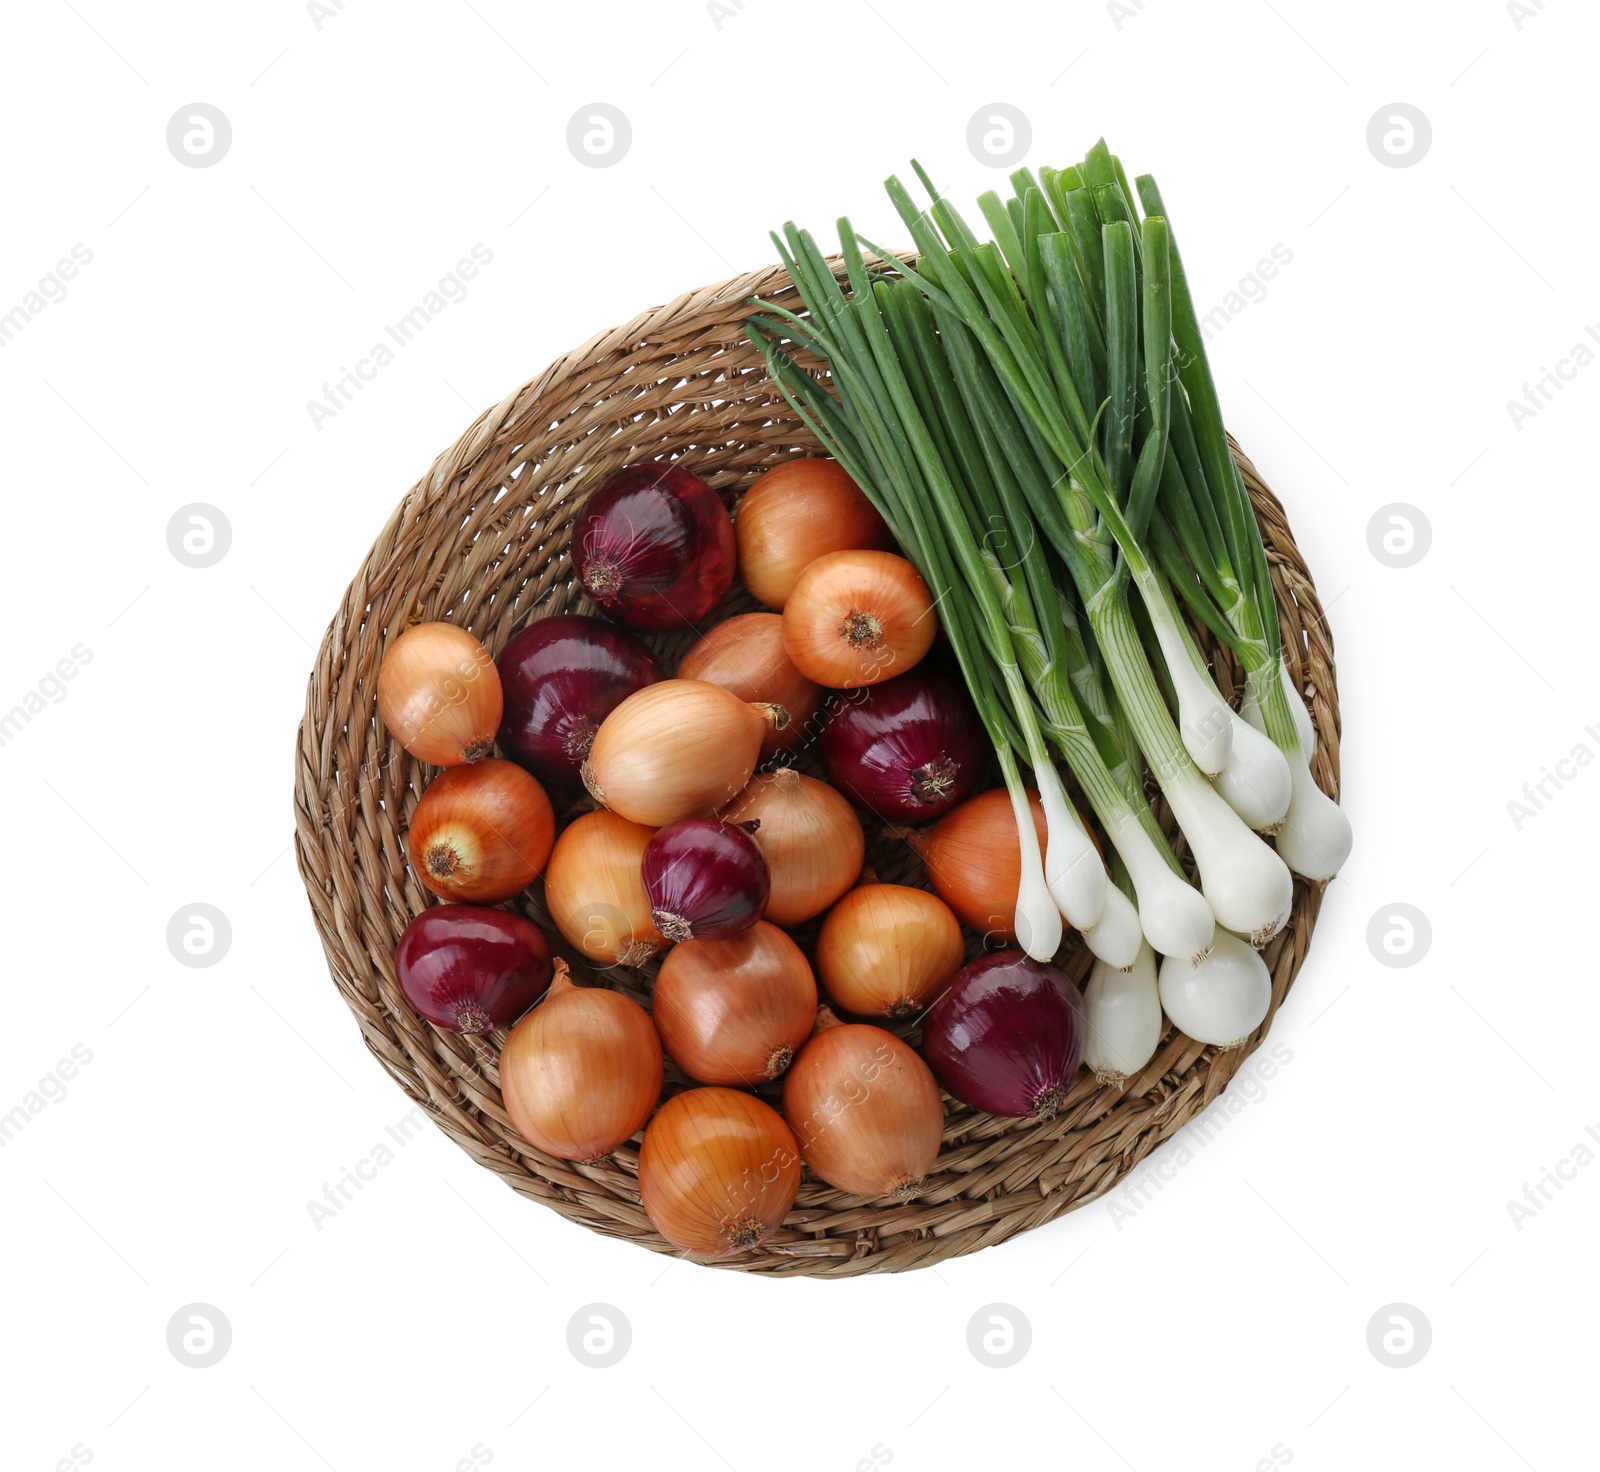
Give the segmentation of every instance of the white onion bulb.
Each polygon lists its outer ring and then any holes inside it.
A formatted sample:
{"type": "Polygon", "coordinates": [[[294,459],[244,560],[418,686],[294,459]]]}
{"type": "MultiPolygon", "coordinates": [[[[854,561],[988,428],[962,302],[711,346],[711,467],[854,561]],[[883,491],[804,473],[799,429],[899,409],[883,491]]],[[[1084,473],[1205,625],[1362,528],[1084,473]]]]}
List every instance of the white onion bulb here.
{"type": "Polygon", "coordinates": [[[1018,786],[1010,795],[1018,829],[1020,856],[1020,882],[1014,917],[1014,929],[1022,949],[1034,960],[1045,962],[1052,960],[1061,943],[1063,931],[1061,913],[1046,885],[1037,832],[1026,792],[1018,786]]]}
{"type": "Polygon", "coordinates": [[[1159,996],[1162,1007],[1178,1029],[1196,1041],[1225,1048],[1239,1044],[1264,1020],[1271,1002],[1272,978],[1261,956],[1248,944],[1220,926],[1214,934],[1211,952],[1199,965],[1171,955],[1162,962],[1159,973],[1159,996]]]}
{"type": "MultiPolygon", "coordinates": [[[[1315,747],[1315,729],[1304,702],[1289,676],[1286,665],[1280,661],[1279,672],[1284,692],[1299,738],[1300,750],[1290,762],[1291,796],[1286,815],[1276,837],[1277,852],[1292,871],[1311,882],[1325,882],[1338,874],[1350,852],[1354,841],[1351,825],[1339,805],[1318,787],[1308,764],[1315,747]]],[[[1256,730],[1265,732],[1265,723],[1251,683],[1241,704],[1241,716],[1256,730]]]]}
{"type": "Polygon", "coordinates": [[[1288,813],[1276,838],[1278,853],[1293,872],[1310,881],[1324,882],[1333,878],[1342,867],[1353,846],[1353,833],[1348,819],[1339,806],[1318,787],[1306,762],[1300,761],[1293,764],[1293,794],[1288,813]]]}
{"type": "Polygon", "coordinates": [[[1146,950],[1139,911],[1115,883],[1107,882],[1104,892],[1104,903],[1099,920],[1091,926],[1082,929],[1083,940],[1097,960],[1097,965],[1105,965],[1122,972],[1134,965],[1143,946],[1146,950]]]}
{"type": "Polygon", "coordinates": [[[1221,774],[1213,780],[1214,785],[1233,809],[1248,826],[1258,832],[1272,834],[1277,832],[1288,812],[1292,795],[1292,777],[1288,759],[1266,735],[1230,711],[1234,729],[1230,754],[1221,774]]]}
{"type": "Polygon", "coordinates": [[[1144,934],[1157,953],[1197,960],[1208,950],[1216,921],[1207,899],[1170,866],[1145,828],[1137,820],[1130,810],[1109,834],[1112,842],[1126,865],[1137,896],[1137,908],[1144,934]]]}
{"type": "Polygon", "coordinates": [[[1046,886],[1062,915],[1075,928],[1086,931],[1098,921],[1105,906],[1108,883],[1103,861],[1066,797],[1055,769],[1047,763],[1035,770],[1040,798],[1046,821],[1047,839],[1043,861],[1046,886]]]}
{"type": "Polygon", "coordinates": [[[1152,606],[1150,619],[1178,701],[1178,726],[1185,747],[1201,772],[1211,778],[1220,775],[1225,769],[1231,749],[1234,732],[1231,709],[1220,696],[1209,674],[1195,667],[1182,631],[1168,611],[1152,606]]]}
{"type": "Polygon", "coordinates": [[[1084,993],[1086,1032],[1083,1058],[1100,1082],[1121,1084],[1144,1068],[1154,1054],[1162,1035],[1163,1024],[1155,955],[1148,943],[1142,945],[1133,966],[1122,970],[1097,960],[1084,993]]]}
{"type": "Polygon", "coordinates": [[[1166,783],[1165,792],[1180,827],[1195,856],[1204,895],[1219,925],[1252,937],[1255,944],[1264,945],[1288,920],[1293,898],[1293,880],[1284,860],[1247,828],[1216,790],[1192,772],[1166,783]]]}

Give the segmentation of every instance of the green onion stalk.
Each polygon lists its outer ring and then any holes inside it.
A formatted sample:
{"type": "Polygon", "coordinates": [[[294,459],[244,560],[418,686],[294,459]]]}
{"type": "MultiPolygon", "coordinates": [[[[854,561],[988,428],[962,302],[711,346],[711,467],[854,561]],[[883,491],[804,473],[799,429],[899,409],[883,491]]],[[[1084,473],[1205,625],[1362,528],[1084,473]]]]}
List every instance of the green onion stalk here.
{"type": "MultiPolygon", "coordinates": [[[[1063,757],[1131,874],[1137,874],[1138,909],[1119,891],[1107,890],[1101,920],[1082,929],[1094,955],[1121,970],[1138,959],[1141,912],[1168,952],[1196,957],[1208,947],[1213,927],[1209,906],[1183,877],[1153,817],[1118,736],[1110,708],[1071,609],[1056,586],[1044,538],[1039,533],[1004,445],[1023,435],[1010,404],[967,329],[925,298],[915,282],[905,279],[876,289],[913,351],[926,393],[921,409],[949,445],[948,469],[963,494],[971,538],[983,545],[986,566],[1012,625],[1018,658],[1040,708],[1046,736],[1063,757]],[[1086,715],[1079,690],[1095,716],[1086,715]]],[[[1073,918],[1070,895],[1051,885],[1069,921],[1073,918]]]]}
{"type": "MultiPolygon", "coordinates": [[[[1184,708],[1182,695],[1195,681],[1156,568],[1135,528],[1147,521],[1162,478],[1166,436],[1159,431],[1172,375],[1159,361],[1145,379],[1152,429],[1127,479],[1127,489],[1113,488],[1071,361],[1074,347],[1093,337],[1083,313],[1086,293],[1069,278],[1072,247],[1065,231],[1049,230],[1034,238],[1040,271],[1029,270],[1025,246],[1008,262],[994,244],[975,244],[948,201],[936,195],[929,211],[919,211],[898,179],[887,187],[920,252],[917,267],[900,263],[869,241],[867,246],[971,331],[1017,412],[1025,434],[1011,449],[1022,469],[1030,455],[1035,464],[1025,483],[1043,488],[1031,508],[1076,586],[1111,682],[1146,762],[1162,788],[1195,856],[1204,894],[1219,925],[1263,943],[1287,921],[1292,893],[1289,873],[1277,855],[1257,839],[1204,777],[1194,758],[1230,734],[1227,724],[1184,708]],[[1180,697],[1179,724],[1174,723],[1129,608],[1128,583],[1137,589],[1180,697]]],[[[1134,228],[1127,218],[1110,218],[1100,228],[1106,292],[1127,295],[1134,228]]],[[[1164,219],[1142,225],[1139,246],[1157,257],[1168,239],[1164,219]]],[[[1127,374],[1133,356],[1107,345],[1107,373],[1127,374]]],[[[1137,394],[1113,388],[1104,403],[1132,405],[1137,394]]]]}
{"type": "MultiPolygon", "coordinates": [[[[1348,856],[1354,838],[1347,817],[1315,783],[1308,766],[1316,738],[1308,711],[1288,672],[1265,549],[1238,466],[1231,453],[1197,315],[1182,263],[1174,247],[1172,259],[1173,329],[1182,384],[1193,409],[1195,451],[1188,478],[1174,477],[1169,490],[1180,519],[1193,514],[1184,546],[1195,552],[1191,576],[1177,583],[1200,618],[1219,611],[1236,637],[1230,643],[1246,671],[1247,689],[1241,710],[1247,727],[1270,736],[1290,767],[1291,793],[1277,829],[1277,850],[1294,872],[1314,882],[1332,879],[1348,856]]],[[[1148,213],[1165,215],[1165,206],[1155,180],[1148,175],[1138,178],[1139,197],[1148,213]]],[[[1259,790],[1240,793],[1245,802],[1259,796],[1259,790]]]]}
{"type": "MultiPolygon", "coordinates": [[[[1063,753],[1115,845],[1126,854],[1150,898],[1144,910],[1168,950],[1194,957],[1208,949],[1214,926],[1208,905],[1182,877],[1119,748],[1101,695],[1093,731],[1074,694],[1075,676],[1094,699],[1099,686],[1074,622],[1060,615],[1058,591],[1039,536],[994,430],[1012,412],[999,386],[963,327],[943,316],[911,281],[877,279],[856,294],[857,326],[884,336],[902,368],[907,394],[898,407],[906,442],[923,444],[965,586],[954,590],[959,608],[984,607],[997,635],[989,652],[1002,670],[1013,659],[1034,701],[1016,701],[1013,743],[1034,771],[1047,817],[1046,888],[1097,955],[1120,969],[1135,963],[1141,942],[1140,912],[1106,881],[1103,865],[1068,805],[1054,806],[1048,798],[1056,778],[1048,756],[1022,732],[1036,730],[1063,753]]],[[[820,343],[813,327],[807,330],[812,350],[830,354],[839,401],[783,358],[770,334],[779,327],[792,333],[800,323],[774,314],[751,323],[785,393],[852,473],[869,474],[870,456],[860,442],[850,443],[841,419],[865,375],[841,356],[840,342],[820,343]]],[[[823,293],[809,297],[813,323],[840,306],[828,291],[833,276],[807,236],[791,229],[780,247],[802,287],[823,293]]],[[[862,481],[869,495],[897,518],[903,513],[891,474],[886,485],[862,481]]],[[[1026,853],[1031,821],[1019,807],[1020,836],[1026,853]]]]}
{"type": "Polygon", "coordinates": [[[1047,855],[1058,840],[1073,849],[1073,829],[1088,844],[1048,758],[1036,708],[1016,656],[1012,634],[978,548],[967,538],[963,510],[947,478],[928,427],[917,414],[903,367],[894,353],[859,249],[848,260],[851,295],[847,297],[812,237],[791,225],[774,241],[811,314],[807,321],[769,302],[746,330],[765,357],[773,378],[801,418],[868,495],[933,593],[945,631],[997,756],[1017,822],[1022,874],[1014,925],[1021,945],[1036,959],[1051,959],[1062,941],[1062,917],[1045,879],[1047,855]],[[829,363],[837,398],[825,391],[777,347],[782,336],[829,363]],[[1034,766],[1047,822],[1046,849],[1041,851],[1016,753],[1019,744],[1034,766]]]}
{"type": "MultiPolygon", "coordinates": [[[[1167,952],[1197,959],[1210,947],[1214,924],[1209,905],[1182,877],[1138,787],[1074,619],[1068,618],[1003,440],[1027,443],[1001,386],[964,326],[928,300],[913,280],[862,279],[849,303],[809,236],[791,228],[779,246],[812,311],[809,323],[770,307],[750,324],[779,385],[818,436],[860,482],[933,584],[954,594],[940,597],[964,669],[982,661],[962,658],[962,634],[975,607],[988,612],[976,625],[998,670],[1014,662],[1034,701],[1013,700],[1016,732],[1037,731],[1061,752],[1139,885],[1140,910],[1105,884],[1104,870],[1069,808],[1047,813],[1047,889],[1099,956],[1122,969],[1138,959],[1141,915],[1167,952]],[[914,465],[873,463],[871,429],[875,421],[890,432],[877,438],[925,445],[924,463],[964,585],[950,588],[924,540],[908,529],[917,502],[906,503],[900,486],[918,487],[914,465]],[[862,404],[863,387],[882,363],[848,358],[847,342],[861,343],[867,330],[879,332],[902,366],[906,392],[899,405],[862,404]],[[782,354],[774,338],[780,332],[829,361],[837,399],[782,354]],[[1075,679],[1096,708],[1093,725],[1078,703],[1075,679]],[[864,329],[853,339],[825,327],[833,321],[864,329]],[[1054,862],[1065,831],[1071,863],[1054,862]],[[853,438],[851,417],[869,432],[853,438]]],[[[1040,784],[1042,802],[1055,777],[1049,759],[1027,736],[1012,737],[1040,784]]],[[[1019,837],[1026,855],[1032,821],[1019,806],[1019,837]]]]}
{"type": "MultiPolygon", "coordinates": [[[[1182,386],[1172,399],[1170,446],[1158,491],[1165,516],[1151,527],[1156,558],[1193,613],[1239,656],[1249,679],[1242,720],[1222,699],[1181,618],[1155,619],[1151,625],[1170,673],[1187,747],[1230,805],[1255,830],[1280,836],[1278,850],[1297,874],[1321,881],[1335,873],[1350,848],[1349,824],[1311,779],[1308,758],[1313,745],[1309,720],[1280,655],[1277,614],[1260,532],[1231,451],[1181,259],[1169,239],[1174,370],[1182,386]],[[1267,711],[1256,694],[1271,683],[1270,704],[1283,692],[1283,708],[1267,711]],[[1270,729],[1277,746],[1263,736],[1270,729]]],[[[1044,188],[1059,221],[1100,219],[1109,244],[1111,224],[1138,219],[1133,195],[1120,164],[1101,142],[1077,170],[1043,172],[1044,188]]],[[[1075,260],[1086,280],[1104,280],[1120,260],[1106,251],[1104,262],[1085,261],[1093,240],[1079,228],[1075,260]]],[[[1150,218],[1166,218],[1155,181],[1144,175],[1138,190],[1150,218]]],[[[1118,339],[1116,303],[1108,297],[1107,311],[1092,324],[1114,348],[1118,339]]],[[[1036,181],[1028,170],[1012,174],[1016,197],[1007,206],[1018,213],[1036,181]]]]}
{"type": "MultiPolygon", "coordinates": [[[[945,629],[993,744],[1016,812],[1024,872],[1017,933],[1033,954],[1043,954],[1060,931],[1042,911],[1041,890],[1109,965],[1133,965],[1140,929],[1159,953],[1200,964],[1226,929],[1263,944],[1286,920],[1292,890],[1281,854],[1308,877],[1327,877],[1348,850],[1348,824],[1310,779],[1311,721],[1288,678],[1262,536],[1229,447],[1186,279],[1154,181],[1140,178],[1141,219],[1121,164],[1099,143],[1079,167],[1013,174],[1014,197],[979,200],[993,240],[981,241],[917,166],[932,202],[920,210],[897,178],[886,186],[919,252],[912,266],[839,222],[845,284],[807,233],[790,225],[776,241],[809,315],[762,302],[745,329],[799,417],[863,488],[934,592],[945,629]],[[1243,719],[1220,697],[1178,603],[1238,655],[1249,679],[1243,719]],[[1106,878],[1052,765],[1059,752],[1108,834],[1139,906],[1106,878]],[[1185,881],[1144,796],[1141,757],[1162,789],[1197,861],[1204,899],[1185,881]],[[1039,787],[1049,834],[1041,855],[1021,782],[1024,763],[1039,787]],[[797,351],[828,364],[826,384],[800,367],[797,351]],[[1278,854],[1249,830],[1278,828],[1278,854]]],[[[1200,1031],[1228,1030],[1253,1004],[1221,1021],[1191,1016],[1200,1031]]],[[[1227,990],[1189,978],[1182,985],[1213,1000],[1227,990]]]]}

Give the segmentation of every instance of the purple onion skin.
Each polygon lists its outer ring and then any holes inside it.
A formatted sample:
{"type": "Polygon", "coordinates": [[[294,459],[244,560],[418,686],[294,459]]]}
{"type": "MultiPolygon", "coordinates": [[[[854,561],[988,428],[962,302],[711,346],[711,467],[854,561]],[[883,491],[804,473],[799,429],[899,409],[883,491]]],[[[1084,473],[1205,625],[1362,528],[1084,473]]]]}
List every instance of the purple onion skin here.
{"type": "Polygon", "coordinates": [[[763,913],[770,895],[770,874],[762,852],[745,826],[708,819],[691,819],[667,826],[654,835],[644,851],[641,870],[656,927],[668,940],[727,939],[750,930],[763,913]]]}
{"type": "Polygon", "coordinates": [[[664,678],[664,671],[653,653],[638,640],[605,620],[574,614],[541,619],[515,635],[497,660],[505,705],[497,740],[503,752],[549,785],[579,785],[581,768],[601,723],[627,696],[664,678]]]}
{"type": "Polygon", "coordinates": [[[981,958],[964,967],[927,1015],[922,1053],[947,1092],[968,1105],[993,1115],[1051,1118],[1063,1104],[1081,1060],[1085,1030],[1084,1009],[1077,989],[1060,968],[1033,960],[1020,951],[1008,950],[981,958]]]}
{"type": "Polygon", "coordinates": [[[395,962],[402,991],[420,1014],[439,1027],[463,1033],[481,1033],[510,1026],[546,992],[553,974],[550,945],[538,927],[520,915],[480,906],[447,904],[425,910],[408,925],[399,942],[395,962]]]}
{"type": "Polygon", "coordinates": [[[717,493],[693,473],[674,465],[650,463],[625,468],[610,479],[585,505],[572,539],[577,572],[587,591],[610,617],[636,631],[673,631],[698,622],[718,604],[731,586],[736,566],[736,541],[729,511],[717,493]]]}
{"type": "Polygon", "coordinates": [[[821,734],[821,751],[832,783],[859,805],[887,820],[920,824],[945,815],[971,792],[982,773],[988,749],[977,713],[962,682],[924,664],[882,683],[836,697],[821,734]]]}

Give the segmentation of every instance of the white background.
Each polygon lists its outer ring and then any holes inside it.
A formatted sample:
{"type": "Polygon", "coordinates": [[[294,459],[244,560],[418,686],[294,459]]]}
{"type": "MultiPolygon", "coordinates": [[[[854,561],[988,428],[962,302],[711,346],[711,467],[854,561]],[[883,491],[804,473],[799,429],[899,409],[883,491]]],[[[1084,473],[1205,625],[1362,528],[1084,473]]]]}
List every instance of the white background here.
{"type": "Polygon", "coordinates": [[[1560,1468],[1588,1461],[1599,1173],[1573,1156],[1594,1122],[1593,836],[1600,772],[1586,767],[1518,830],[1506,804],[1600,726],[1592,646],[1595,366],[1519,429],[1505,407],[1596,323],[1593,74],[1600,18],[1580,3],[1410,3],[1237,0],[897,7],[857,0],[543,7],[493,0],[351,0],[319,26],[302,3],[45,1],[6,9],[0,314],[82,242],[94,259],[0,351],[8,627],[0,659],[0,711],[22,701],[80,643],[93,656],[0,752],[9,904],[0,1113],[22,1104],[76,1044],[93,1058],[1,1148],[0,1457],[6,1467],[448,1469],[464,1464],[847,1469],[1065,1463],[1077,1468],[1560,1468]],[[847,210],[868,235],[901,240],[879,183],[916,153],[959,200],[1005,180],[967,151],[967,120],[999,100],[1032,120],[1031,164],[1071,162],[1103,131],[1131,166],[1161,179],[1201,306],[1217,304],[1277,244],[1294,260],[1212,339],[1228,420],[1286,502],[1338,637],[1346,794],[1358,848],[1327,896],[1310,961],[1270,1036],[1282,1060],[1219,1134],[1155,1183],[938,1270],[849,1282],[763,1282],[668,1261],[590,1234],[519,1199],[427,1128],[319,1231],[306,1206],[408,1114],[329,980],[291,852],[291,754],[314,643],[396,499],[477,413],[589,334],[683,290],[769,261],[767,230],[791,215],[824,233],[847,210]],[[338,416],[316,427],[305,406],[479,242],[494,262],[338,416]],[[583,167],[565,145],[568,118],[598,100],[627,113],[634,142],[614,168],[583,167]],[[165,146],[168,118],[193,101],[222,109],[234,142],[213,168],[182,168],[165,146]],[[223,509],[234,541],[220,564],[196,571],[168,552],[167,521],[191,501],[223,509]],[[228,916],[232,948],[213,969],[180,966],[164,942],[169,917],[199,901],[228,916]],[[1423,110],[1434,142],[1415,167],[1385,168],[1367,148],[1368,119],[1396,100],[1423,110]],[[630,1321],[632,1349],[610,1370],[581,1365],[565,1342],[573,1312],[599,1301],[630,1321]],[[980,1365],[966,1344],[973,1313],[998,1302],[1027,1317],[1032,1349],[1009,1370],[980,1365]],[[1425,558],[1395,570],[1369,551],[1368,522],[1396,501],[1421,510],[1433,532],[1425,558]],[[168,1353],[168,1319],[196,1301],[227,1317],[232,1348],[207,1370],[168,1353]],[[1398,1301],[1432,1324],[1428,1354],[1400,1370],[1368,1351],[1368,1320],[1398,1301]],[[1403,970],[1375,958],[1367,927],[1403,901],[1431,922],[1431,949],[1403,970]],[[1564,1159],[1572,1179],[1518,1225],[1506,1204],[1564,1159]]]}

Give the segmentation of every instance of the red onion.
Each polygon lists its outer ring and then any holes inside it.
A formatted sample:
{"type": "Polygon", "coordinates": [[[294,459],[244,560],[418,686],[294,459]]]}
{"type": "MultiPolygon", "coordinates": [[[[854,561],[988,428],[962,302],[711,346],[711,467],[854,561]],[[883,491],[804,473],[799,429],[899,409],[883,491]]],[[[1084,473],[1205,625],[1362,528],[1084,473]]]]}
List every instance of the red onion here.
{"type": "Polygon", "coordinates": [[[400,939],[395,958],[401,989],[419,1013],[437,1026],[464,1033],[481,1033],[511,1025],[545,993],[553,974],[550,946],[540,929],[522,916],[481,906],[446,904],[427,909],[411,921],[400,939]]]}
{"type": "Polygon", "coordinates": [[[1081,1059],[1085,1030],[1083,1006],[1077,989],[1060,968],[1033,960],[1020,951],[1003,951],[977,960],[964,967],[930,1011],[925,1024],[923,1054],[946,1090],[959,1100],[991,1114],[1046,1119],[1054,1116],[1064,1103],[1081,1059]]]}
{"type": "Polygon", "coordinates": [[[922,665],[890,680],[837,697],[821,734],[821,750],[832,782],[861,806],[888,820],[918,823],[938,818],[956,806],[973,788],[982,770],[986,745],[977,713],[963,683],[939,671],[922,665]]]}
{"type": "Polygon", "coordinates": [[[728,593],[735,571],[736,543],[730,512],[714,490],[688,470],[669,464],[647,463],[622,469],[587,501],[572,539],[576,569],[586,590],[612,618],[634,630],[663,631],[680,629],[703,618],[728,593]]]}
{"type": "Polygon", "coordinates": [[[744,933],[758,921],[771,895],[768,865],[751,834],[759,823],[738,824],[709,819],[692,819],[673,824],[654,834],[644,851],[641,868],[656,928],[670,941],[727,939],[744,933]]]}
{"type": "Polygon", "coordinates": [[[497,739],[502,750],[545,782],[575,784],[601,722],[627,696],[665,677],[655,654],[633,636],[600,619],[577,615],[544,618],[526,627],[509,642],[497,660],[505,707],[497,739]]]}

